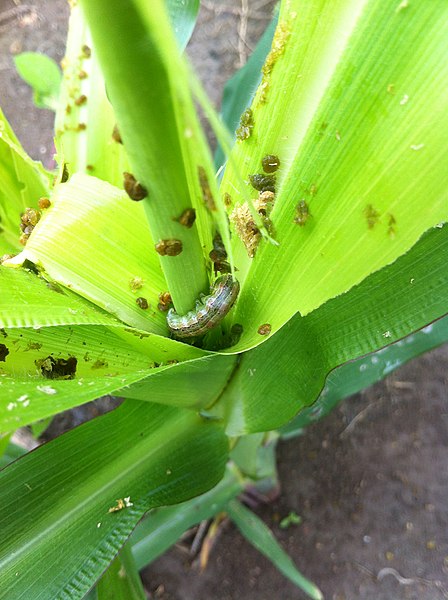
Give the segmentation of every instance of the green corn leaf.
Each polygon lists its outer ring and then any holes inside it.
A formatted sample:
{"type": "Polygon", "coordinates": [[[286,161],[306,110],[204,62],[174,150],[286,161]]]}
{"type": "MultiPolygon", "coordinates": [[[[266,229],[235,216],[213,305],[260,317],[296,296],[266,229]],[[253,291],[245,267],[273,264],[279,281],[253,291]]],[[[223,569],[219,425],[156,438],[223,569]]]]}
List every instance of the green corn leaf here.
{"type": "Polygon", "coordinates": [[[281,547],[275,538],[272,532],[259,517],[236,500],[233,500],[227,504],[227,511],[231,520],[232,520],[246,539],[260,552],[273,563],[275,567],[297,586],[305,592],[307,596],[315,600],[323,600],[323,596],[319,589],[299,572],[291,559],[288,555],[281,547]]]}
{"type": "MultiPolygon", "coordinates": [[[[97,53],[93,51],[91,36],[79,6],[72,4],[69,25],[66,53],[62,62],[64,74],[59,101],[56,107],[56,140],[59,160],[66,162],[69,173],[82,172],[92,175],[121,187],[123,180],[123,172],[130,172],[129,163],[123,146],[120,142],[119,129],[114,130],[116,119],[107,96],[103,77],[98,61],[97,53]]],[[[180,46],[184,47],[192,33],[199,5],[198,0],[190,0],[180,7],[178,0],[174,0],[168,3],[171,20],[180,46]]]]}
{"type": "Polygon", "coordinates": [[[146,596],[135,562],[129,544],[125,544],[117,556],[108,568],[96,586],[97,596],[97,600],[146,600],[146,596]]]}
{"type": "Polygon", "coordinates": [[[186,407],[206,407],[219,398],[237,364],[237,357],[214,354],[202,358],[173,365],[169,372],[162,371],[158,374],[153,374],[125,388],[120,389],[115,393],[122,397],[186,407]]]}
{"type": "Polygon", "coordinates": [[[5,454],[8,448],[10,441],[11,434],[7,433],[6,434],[0,435],[0,458],[5,454]]]}
{"type": "Polygon", "coordinates": [[[232,197],[232,208],[244,201],[236,172],[244,176],[254,199],[258,194],[249,184],[249,175],[262,173],[261,159],[268,154],[279,156],[275,204],[271,214],[272,231],[278,245],[262,241],[252,260],[237,235],[233,237],[235,261],[243,287],[234,319],[247,327],[237,348],[247,348],[261,341],[257,333],[260,324],[270,323],[274,332],[298,311],[304,316],[331,298],[336,297],[409,250],[426,230],[448,218],[446,152],[448,129],[448,107],[446,43],[448,32],[448,5],[442,0],[429,3],[386,3],[375,0],[332,2],[294,0],[282,3],[273,49],[265,62],[263,79],[252,104],[254,126],[249,138],[236,143],[220,189],[232,197]],[[304,203],[298,216],[297,205],[304,203]]]}
{"type": "Polygon", "coordinates": [[[130,539],[133,555],[139,569],[145,567],[166,551],[170,547],[175,544],[185,531],[204,520],[209,519],[225,509],[227,502],[240,494],[243,490],[243,482],[240,476],[231,467],[227,467],[224,478],[212,489],[204,494],[180,504],[174,506],[157,508],[153,511],[141,522],[137,526],[130,539]]]}
{"type": "Polygon", "coordinates": [[[52,279],[75,291],[128,324],[141,329],[160,334],[167,334],[166,315],[157,309],[160,293],[167,291],[167,286],[152,244],[146,220],[141,205],[133,202],[121,191],[107,183],[92,177],[79,174],[72,177],[69,182],[58,185],[51,199],[52,205],[35,228],[24,250],[13,262],[18,265],[27,259],[43,268],[52,279]],[[136,301],[140,296],[148,302],[148,308],[144,309],[136,301]]]}
{"type": "Polygon", "coordinates": [[[171,30],[164,2],[155,0],[150,5],[142,0],[134,0],[123,5],[119,0],[99,0],[95,2],[81,1],[105,78],[108,92],[132,168],[132,175],[149,191],[142,203],[146,212],[154,241],[163,245],[163,240],[179,240],[182,244],[182,251],[174,256],[162,255],[160,261],[177,311],[182,314],[192,307],[196,298],[208,288],[208,278],[204,256],[204,246],[211,249],[212,217],[209,213],[217,213],[217,222],[225,223],[225,213],[216,209],[212,196],[216,196],[216,187],[210,154],[196,116],[188,84],[188,73],[171,30]],[[177,221],[185,209],[194,208],[197,213],[198,226],[187,228],[177,221]],[[205,206],[204,197],[208,202],[208,210],[205,206]],[[205,220],[209,228],[202,226],[205,220]]]}
{"type": "Polygon", "coordinates": [[[214,402],[220,395],[236,364],[236,357],[209,353],[196,347],[129,327],[66,288],[50,283],[25,270],[6,268],[0,268],[0,384],[2,402],[0,402],[0,431],[6,432],[84,403],[105,394],[114,393],[127,397],[192,408],[203,408],[214,402]],[[64,362],[71,361],[70,373],[60,372],[64,362]],[[149,380],[157,374],[154,384],[149,380]]]}
{"type": "Polygon", "coordinates": [[[305,317],[296,316],[285,325],[279,333],[252,351],[244,354],[238,370],[215,408],[217,414],[225,415],[229,423],[228,428],[229,435],[263,431],[280,427],[295,415],[299,410],[315,401],[323,388],[327,374],[339,365],[390,344],[423,327],[447,313],[448,273],[446,266],[448,258],[448,227],[434,229],[423,237],[414,248],[391,265],[372,275],[345,295],[335,298],[305,317]]]}
{"type": "Polygon", "coordinates": [[[256,483],[257,489],[260,493],[269,492],[274,489],[278,484],[276,460],[276,450],[278,437],[278,433],[274,431],[266,433],[264,432],[242,436],[237,440],[230,453],[230,458],[237,466],[239,471],[256,483]]]}
{"type": "Polygon", "coordinates": [[[191,412],[143,403],[132,402],[75,429],[18,460],[0,472],[1,499],[0,524],[2,539],[0,554],[0,578],[9,598],[23,598],[32,596],[33,600],[46,600],[50,598],[82,599],[111,561],[146,511],[152,507],[184,501],[212,487],[222,476],[226,460],[227,444],[224,434],[217,425],[202,420],[191,412]],[[108,511],[117,506],[120,499],[125,507],[115,512],[108,511]]]}
{"type": "Polygon", "coordinates": [[[92,325],[123,326],[117,319],[96,307],[68,289],[60,286],[51,281],[47,282],[33,273],[22,269],[11,269],[0,265],[0,328],[6,329],[13,328],[32,328],[37,329],[43,327],[69,325],[92,325]]]}
{"type": "MultiPolygon", "coordinates": [[[[268,26],[253,52],[250,56],[246,64],[240,69],[229,79],[224,88],[221,112],[223,121],[229,131],[233,132],[237,129],[240,116],[251,104],[256,90],[261,80],[261,69],[271,46],[273,37],[278,20],[278,11],[276,8],[274,17],[268,26]]],[[[215,157],[215,165],[217,169],[225,163],[225,155],[221,147],[218,147],[215,157]]]]}
{"type": "Polygon", "coordinates": [[[410,360],[448,341],[448,317],[444,317],[420,330],[376,352],[343,365],[329,374],[319,398],[313,406],[304,409],[289,423],[280,429],[283,438],[290,438],[303,432],[306,427],[327,415],[335,408],[340,401],[380,380],[410,360]]]}
{"type": "MultiPolygon", "coordinates": [[[[203,350],[173,340],[130,328],[68,290],[47,283],[32,273],[16,269],[0,268],[0,431],[6,432],[115,391],[143,379],[147,384],[149,377],[164,370],[181,367],[178,363],[208,356],[203,350]],[[60,361],[70,361],[70,373],[57,372],[63,365],[60,361]]],[[[195,370],[199,377],[197,386],[189,385],[189,393],[185,390],[175,396],[176,405],[197,406],[207,404],[214,398],[233,363],[233,358],[215,355],[210,357],[195,370]],[[217,383],[209,376],[209,372],[214,373],[217,383]],[[212,365],[215,360],[219,363],[217,369],[212,365]]],[[[153,392],[164,388],[157,383],[153,392]]],[[[181,380],[176,372],[174,379],[178,384],[181,380]]]]}
{"type": "Polygon", "coordinates": [[[103,77],[96,54],[92,49],[91,37],[79,6],[73,5],[71,10],[67,43],[65,56],[62,62],[64,74],[59,102],[56,110],[55,131],[59,163],[65,163],[69,174],[80,172],[95,176],[114,185],[122,186],[124,172],[130,170],[124,147],[119,141],[117,134],[113,135],[116,120],[107,96],[103,77]]]}
{"type": "MultiPolygon", "coordinates": [[[[97,326],[78,325],[35,329],[23,329],[19,328],[2,330],[6,336],[0,338],[0,357],[3,361],[0,367],[0,432],[7,432],[113,392],[168,369],[175,368],[169,363],[203,356],[203,352],[197,349],[192,350],[186,345],[156,336],[141,339],[142,332],[97,326]]],[[[200,399],[205,404],[211,402],[204,390],[199,399],[193,386],[190,386],[190,395],[185,392],[172,398],[162,397],[161,402],[198,407],[200,399]]],[[[204,363],[203,369],[207,369],[208,363],[204,363]]]]}
{"type": "Polygon", "coordinates": [[[14,134],[2,112],[0,112],[0,254],[15,253],[23,247],[19,244],[20,231],[20,217],[27,207],[37,208],[39,198],[49,194],[50,176],[44,169],[41,164],[34,161],[26,154],[14,134]]]}
{"type": "Polygon", "coordinates": [[[58,65],[54,60],[47,56],[36,52],[25,52],[14,56],[14,62],[17,70],[21,78],[32,87],[34,93],[33,98],[35,105],[39,108],[45,108],[51,110],[57,110],[62,75],[58,65]]]}

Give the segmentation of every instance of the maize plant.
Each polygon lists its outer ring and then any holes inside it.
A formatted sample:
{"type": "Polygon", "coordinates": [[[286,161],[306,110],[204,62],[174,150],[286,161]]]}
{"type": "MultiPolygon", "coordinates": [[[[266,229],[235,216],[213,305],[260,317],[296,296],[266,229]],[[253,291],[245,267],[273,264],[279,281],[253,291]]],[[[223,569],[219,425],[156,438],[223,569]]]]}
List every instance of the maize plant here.
{"type": "Polygon", "coordinates": [[[301,575],[259,519],[243,503],[245,489],[264,490],[275,483],[274,451],[277,438],[295,433],[330,410],[342,398],[374,382],[404,362],[448,339],[448,234],[447,167],[448,111],[447,64],[448,4],[443,0],[429,2],[364,0],[284,0],[249,62],[228,84],[220,117],[182,53],[194,25],[199,1],[73,0],[61,82],[54,64],[36,78],[36,56],[22,56],[17,63],[34,87],[36,101],[55,110],[56,170],[51,172],[29,158],[3,116],[0,137],[0,411],[2,466],[0,474],[0,596],[13,599],[145,598],[138,571],[176,541],[191,525],[225,512],[243,534],[313,599],[322,597],[318,589],[301,575]],[[125,399],[118,409],[94,419],[25,454],[9,440],[15,430],[108,394],[125,399]],[[213,158],[197,114],[198,105],[216,133],[220,148],[213,158]]]}

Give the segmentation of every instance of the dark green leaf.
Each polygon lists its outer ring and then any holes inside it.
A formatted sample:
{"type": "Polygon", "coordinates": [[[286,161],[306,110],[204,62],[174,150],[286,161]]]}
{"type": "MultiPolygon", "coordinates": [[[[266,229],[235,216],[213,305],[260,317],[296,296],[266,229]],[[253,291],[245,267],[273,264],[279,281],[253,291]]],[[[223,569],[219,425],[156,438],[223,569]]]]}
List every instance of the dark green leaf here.
{"type": "Polygon", "coordinates": [[[232,434],[261,431],[277,428],[293,417],[300,409],[314,402],[323,388],[327,374],[339,365],[388,345],[425,326],[448,312],[448,271],[446,267],[448,259],[448,227],[432,229],[406,254],[391,265],[372,275],[349,292],[332,300],[305,317],[297,315],[286,324],[279,333],[265,343],[244,355],[237,373],[223,395],[220,410],[228,411],[229,430],[232,434]]]}
{"type": "Polygon", "coordinates": [[[184,501],[209,489],[221,479],[226,459],[227,442],[221,428],[217,424],[202,420],[191,411],[133,401],[44,445],[0,471],[0,528],[2,535],[0,554],[0,579],[9,599],[30,598],[37,600],[60,598],[78,599],[83,597],[108,565],[146,511],[152,507],[184,501]],[[124,503],[124,508],[115,512],[109,510],[124,503]]]}
{"type": "Polygon", "coordinates": [[[132,551],[139,569],[149,564],[174,544],[186,530],[204,520],[211,518],[223,510],[227,502],[241,493],[243,488],[243,483],[241,478],[232,468],[228,467],[225,476],[214,488],[198,497],[175,506],[158,508],[153,511],[137,526],[130,539],[132,546],[132,551]]]}
{"type": "Polygon", "coordinates": [[[403,339],[374,353],[345,364],[331,372],[328,376],[324,388],[315,404],[302,410],[294,419],[280,430],[282,437],[287,438],[300,434],[305,427],[325,416],[343,399],[380,380],[408,361],[448,341],[448,317],[444,317],[403,339]]]}
{"type": "Polygon", "coordinates": [[[123,547],[104,574],[97,585],[97,600],[146,600],[146,595],[128,542],[123,547]]]}
{"type": "Polygon", "coordinates": [[[231,519],[235,524],[243,535],[254,547],[271,561],[279,571],[280,571],[311,598],[315,600],[323,600],[322,594],[318,588],[298,571],[292,560],[288,555],[281,547],[271,531],[259,517],[236,500],[232,500],[227,506],[227,511],[231,519]]]}

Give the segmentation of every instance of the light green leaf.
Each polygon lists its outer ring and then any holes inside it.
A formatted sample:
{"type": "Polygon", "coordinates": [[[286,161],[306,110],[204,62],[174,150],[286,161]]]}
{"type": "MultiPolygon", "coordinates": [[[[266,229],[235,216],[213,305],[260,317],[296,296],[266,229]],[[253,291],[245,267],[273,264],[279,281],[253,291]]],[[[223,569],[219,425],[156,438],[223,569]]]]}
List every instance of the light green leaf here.
{"type": "MultiPolygon", "coordinates": [[[[105,77],[108,93],[116,115],[121,135],[131,164],[133,176],[147,189],[148,195],[142,201],[146,212],[154,241],[175,240],[182,242],[182,251],[174,256],[161,255],[160,262],[178,314],[186,313],[194,304],[195,299],[208,288],[208,275],[204,258],[204,246],[211,249],[212,222],[204,203],[202,187],[212,192],[216,186],[210,154],[197,118],[189,90],[188,73],[171,30],[165,4],[162,0],[153,0],[150,5],[145,0],[133,0],[127,3],[124,11],[121,0],[99,0],[92,2],[82,0],[81,4],[92,33],[95,48],[105,77]],[[197,222],[191,229],[181,225],[177,220],[187,208],[196,208],[197,222]],[[203,221],[208,223],[208,228],[202,226],[203,221]],[[202,228],[200,236],[197,224],[202,228]]],[[[226,215],[222,212],[219,217],[223,223],[226,215]]]]}
{"type": "MultiPolygon", "coordinates": [[[[119,135],[118,129],[113,135],[116,119],[106,93],[103,76],[98,61],[97,53],[93,50],[91,36],[79,6],[72,5],[66,51],[63,63],[64,76],[56,118],[56,141],[60,161],[66,161],[69,173],[80,172],[92,175],[118,186],[123,186],[123,172],[129,172],[130,168],[123,145],[118,141],[119,135]]],[[[178,0],[172,0],[168,4],[173,25],[181,47],[186,44],[192,32],[199,4],[198,0],[190,0],[180,8],[178,0]]]]}
{"type": "MultiPolygon", "coordinates": [[[[33,274],[22,270],[0,267],[0,410],[0,431],[9,431],[112,392],[143,379],[148,382],[149,377],[166,369],[171,370],[177,362],[188,361],[206,356],[203,350],[173,340],[130,328],[76,295],[68,289],[56,288],[33,274]],[[54,378],[65,374],[57,371],[67,360],[71,361],[70,373],[75,379],[54,378]]],[[[210,369],[221,383],[226,372],[223,365],[233,365],[233,359],[216,355],[210,357],[196,374],[204,373],[214,399],[216,383],[207,376],[210,369]],[[220,366],[212,369],[211,360],[216,360],[220,366]]],[[[198,406],[197,386],[189,385],[189,393],[184,390],[176,396],[176,405],[198,406]]],[[[211,400],[203,390],[200,398],[205,404],[211,400]]],[[[164,388],[156,383],[155,391],[164,388]]],[[[179,377],[175,375],[173,379],[179,383],[179,377]]]]}
{"type": "Polygon", "coordinates": [[[22,269],[11,269],[0,265],[0,328],[35,328],[65,325],[106,325],[123,327],[123,324],[110,315],[96,307],[68,289],[63,288],[52,282],[48,282],[32,273],[22,269]]]}
{"type": "Polygon", "coordinates": [[[335,298],[304,318],[297,315],[286,324],[279,333],[260,346],[243,355],[238,369],[215,408],[217,414],[226,415],[229,436],[278,428],[289,420],[302,408],[313,403],[323,388],[327,374],[339,365],[392,343],[448,313],[448,271],[446,267],[448,256],[448,227],[433,230],[423,237],[414,248],[391,265],[372,275],[345,295],[335,298]]]}
{"type": "MultiPolygon", "coordinates": [[[[448,133],[448,90],[444,83],[448,75],[448,62],[444,60],[448,30],[448,5],[442,0],[426,3],[386,3],[375,0],[346,0],[339,2],[293,0],[282,4],[273,52],[268,57],[264,67],[265,75],[252,104],[254,124],[252,136],[236,144],[232,157],[235,166],[249,183],[250,174],[262,173],[261,158],[268,154],[278,155],[281,164],[277,177],[276,202],[271,215],[273,234],[279,246],[262,241],[254,259],[249,259],[241,242],[235,237],[235,258],[243,288],[235,315],[236,322],[245,324],[246,328],[238,348],[246,348],[260,342],[257,330],[261,324],[270,323],[274,332],[298,311],[304,316],[329,299],[345,292],[410,249],[425,231],[448,217],[446,153],[446,140],[448,133]],[[295,222],[297,204],[306,201],[310,216],[300,225],[295,222]]],[[[229,163],[220,189],[238,203],[243,198],[233,166],[229,163]]]]}
{"type": "Polygon", "coordinates": [[[129,164],[123,145],[114,139],[113,134],[116,118],[107,96],[103,77],[98,61],[97,55],[92,49],[91,37],[79,6],[74,4],[71,8],[66,53],[62,63],[64,75],[59,103],[57,108],[55,124],[56,141],[59,163],[65,162],[69,173],[82,172],[99,178],[121,187],[123,180],[123,172],[129,171],[129,164]]]}
{"type": "Polygon", "coordinates": [[[117,556],[113,561],[97,584],[97,600],[146,600],[146,596],[129,544],[125,544],[117,556]]]}
{"type": "Polygon", "coordinates": [[[20,217],[27,207],[37,208],[39,197],[49,195],[50,175],[43,168],[41,164],[34,161],[27,155],[19,143],[2,112],[0,110],[0,254],[16,252],[23,247],[19,244],[20,231],[20,217]]]}
{"type": "Polygon", "coordinates": [[[280,429],[283,438],[290,438],[303,432],[306,427],[327,415],[340,401],[380,380],[410,360],[448,341],[448,317],[444,317],[420,330],[374,353],[343,365],[331,372],[328,376],[323,389],[318,399],[313,406],[304,409],[289,423],[280,429]]]}
{"type": "Polygon", "coordinates": [[[59,67],[55,61],[49,57],[43,54],[35,52],[24,52],[14,57],[14,62],[17,70],[21,78],[32,87],[34,94],[33,98],[35,105],[39,108],[46,108],[50,110],[56,110],[58,104],[59,94],[62,76],[59,67]]]}
{"type": "Polygon", "coordinates": [[[132,202],[123,192],[107,183],[94,178],[79,174],[72,177],[69,182],[58,185],[52,198],[52,205],[35,228],[23,252],[13,261],[16,265],[27,259],[42,267],[51,278],[78,293],[126,323],[135,327],[159,334],[167,334],[166,315],[157,309],[160,293],[168,290],[153,247],[141,204],[132,202]],[[149,308],[144,310],[135,302],[140,296],[147,300],[149,308]]]}
{"type": "Polygon", "coordinates": [[[211,518],[223,510],[228,501],[239,495],[243,489],[243,482],[234,469],[228,466],[223,479],[212,489],[204,494],[181,504],[170,507],[163,507],[155,509],[142,521],[138,524],[130,539],[133,555],[140,570],[166,551],[170,547],[175,544],[185,531],[204,520],[211,518]]]}
{"type": "Polygon", "coordinates": [[[276,461],[276,449],[279,436],[277,432],[273,431],[267,433],[263,432],[242,436],[237,440],[230,453],[230,458],[244,475],[252,480],[252,484],[256,486],[258,492],[267,494],[278,486],[278,477],[276,461]]]}
{"type": "MultiPolygon", "coordinates": [[[[23,329],[19,328],[3,330],[0,346],[0,355],[4,362],[0,362],[0,431],[6,432],[84,403],[132,384],[142,379],[148,379],[150,374],[172,368],[168,361],[177,361],[203,355],[199,349],[192,350],[187,345],[153,336],[141,339],[135,336],[142,333],[135,330],[123,330],[101,326],[73,326],[47,327],[36,329],[23,329]]],[[[197,398],[185,394],[177,400],[176,405],[197,405],[197,398]]]]}
{"type": "Polygon", "coordinates": [[[226,459],[227,443],[222,430],[214,424],[202,420],[191,412],[143,403],[132,402],[75,429],[29,454],[0,472],[1,499],[0,526],[2,533],[2,545],[0,551],[0,578],[11,599],[31,597],[35,600],[46,600],[50,598],[69,598],[73,600],[82,598],[112,560],[144,513],[152,507],[180,502],[205,491],[217,483],[222,476],[226,459]],[[118,506],[119,499],[125,507],[115,512],[108,510],[118,506]]]}
{"type": "MultiPolygon", "coordinates": [[[[240,116],[252,103],[253,97],[258,86],[261,80],[261,69],[272,44],[272,40],[278,20],[278,11],[276,8],[274,17],[266,29],[263,35],[245,65],[234,74],[227,82],[224,88],[221,111],[223,121],[227,128],[231,132],[235,132],[238,126],[240,116]]],[[[225,155],[221,147],[218,148],[215,155],[215,165],[218,170],[225,162],[225,155]]]]}
{"type": "Polygon", "coordinates": [[[297,586],[301,589],[311,598],[315,600],[323,600],[323,596],[318,588],[298,571],[292,560],[282,548],[275,538],[270,529],[266,526],[264,522],[251,511],[236,500],[233,500],[227,504],[227,511],[231,519],[235,524],[243,535],[256,549],[273,563],[275,567],[297,586]]]}

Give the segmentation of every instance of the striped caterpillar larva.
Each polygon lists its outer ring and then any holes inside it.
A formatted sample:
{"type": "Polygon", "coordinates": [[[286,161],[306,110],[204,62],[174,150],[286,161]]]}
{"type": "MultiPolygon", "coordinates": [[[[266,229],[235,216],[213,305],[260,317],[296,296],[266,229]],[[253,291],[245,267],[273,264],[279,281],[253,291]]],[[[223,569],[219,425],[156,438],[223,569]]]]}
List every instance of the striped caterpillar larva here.
{"type": "Polygon", "coordinates": [[[168,325],[174,337],[179,339],[197,337],[204,335],[219,324],[232,307],[238,295],[240,287],[239,282],[233,279],[231,275],[227,274],[217,279],[214,283],[211,290],[211,294],[207,296],[201,295],[200,300],[197,300],[195,309],[190,311],[184,315],[180,316],[172,309],[168,310],[167,321],[168,325]]]}

